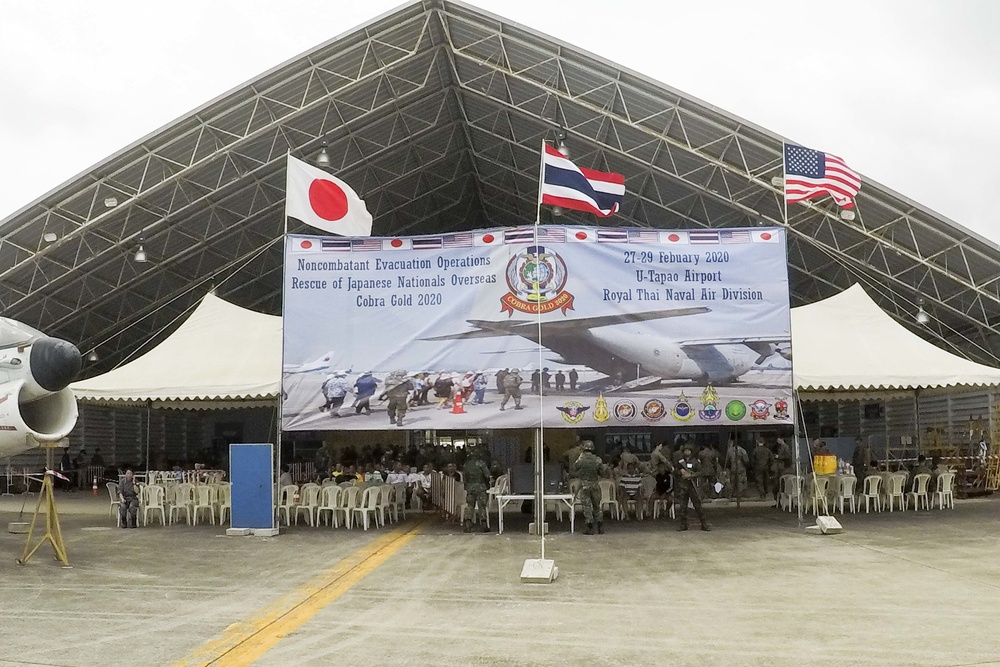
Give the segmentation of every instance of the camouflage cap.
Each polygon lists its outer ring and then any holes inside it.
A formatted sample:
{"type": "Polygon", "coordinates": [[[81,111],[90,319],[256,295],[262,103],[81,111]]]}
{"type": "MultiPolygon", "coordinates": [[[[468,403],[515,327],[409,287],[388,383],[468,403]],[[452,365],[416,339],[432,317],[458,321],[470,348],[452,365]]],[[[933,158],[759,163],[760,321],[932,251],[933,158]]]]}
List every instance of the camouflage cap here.
{"type": "Polygon", "coordinates": [[[594,451],[594,445],[593,441],[587,440],[582,440],[580,447],[585,451],[594,451]]]}

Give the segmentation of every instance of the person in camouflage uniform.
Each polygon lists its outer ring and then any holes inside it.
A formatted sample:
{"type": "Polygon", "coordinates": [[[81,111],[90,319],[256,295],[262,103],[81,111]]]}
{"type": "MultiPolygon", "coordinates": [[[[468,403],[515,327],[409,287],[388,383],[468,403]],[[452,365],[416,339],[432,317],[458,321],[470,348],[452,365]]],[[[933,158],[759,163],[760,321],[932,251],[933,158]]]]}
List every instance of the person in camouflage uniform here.
{"type": "Polygon", "coordinates": [[[409,393],[414,389],[414,383],[408,378],[405,370],[397,370],[390,374],[385,380],[385,391],[380,395],[379,400],[384,400],[388,397],[388,404],[387,411],[390,423],[394,423],[398,426],[402,427],[404,416],[407,410],[409,393]]]}
{"type": "Polygon", "coordinates": [[[676,477],[674,487],[674,492],[679,511],[678,514],[680,522],[677,531],[688,531],[687,514],[689,501],[693,504],[703,531],[710,531],[711,527],[705,518],[698,487],[698,480],[708,474],[703,468],[701,460],[694,455],[693,446],[684,443],[681,454],[676,466],[676,477]]]}
{"type": "Polygon", "coordinates": [[[770,449],[763,440],[759,440],[753,452],[753,471],[756,484],[761,500],[764,500],[772,487],[772,481],[771,477],[774,464],[774,456],[770,449]]]}
{"type": "Polygon", "coordinates": [[[601,459],[594,453],[594,443],[588,439],[579,443],[583,453],[570,465],[570,476],[581,480],[582,486],[578,495],[587,525],[584,535],[593,535],[596,522],[598,534],[603,534],[603,513],[601,507],[601,492],[599,484],[599,471],[603,463],[601,459]]]}
{"type": "Polygon", "coordinates": [[[733,499],[745,497],[748,484],[747,468],[749,461],[749,457],[745,449],[730,438],[727,450],[724,468],[729,473],[730,483],[728,494],[733,499]]]}
{"type": "Polygon", "coordinates": [[[479,447],[471,443],[468,447],[468,454],[462,470],[464,486],[466,493],[466,518],[463,528],[464,532],[468,533],[472,532],[472,518],[478,505],[479,511],[477,518],[483,532],[487,532],[488,495],[487,491],[490,485],[491,477],[490,471],[483,459],[479,447]]]}
{"type": "MultiPolygon", "coordinates": [[[[697,455],[702,465],[702,476],[699,481],[699,489],[702,498],[714,498],[719,495],[714,485],[718,481],[722,481],[720,473],[719,458],[717,450],[712,446],[706,443],[697,455]]],[[[728,487],[728,481],[724,484],[728,487]]],[[[695,451],[693,447],[691,451],[695,451]]]]}

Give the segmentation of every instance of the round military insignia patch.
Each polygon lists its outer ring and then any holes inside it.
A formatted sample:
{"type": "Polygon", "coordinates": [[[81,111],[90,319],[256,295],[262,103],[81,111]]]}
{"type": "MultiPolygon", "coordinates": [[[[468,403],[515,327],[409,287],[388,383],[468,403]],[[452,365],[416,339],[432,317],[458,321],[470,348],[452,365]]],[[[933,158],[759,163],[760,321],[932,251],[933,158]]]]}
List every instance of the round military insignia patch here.
{"type": "Polygon", "coordinates": [[[576,401],[571,401],[562,406],[557,406],[557,409],[561,412],[563,417],[567,422],[575,424],[580,422],[584,417],[585,413],[591,406],[586,406],[576,401]]]}
{"type": "Polygon", "coordinates": [[[616,420],[624,422],[629,422],[633,420],[637,413],[637,406],[630,400],[624,399],[619,401],[614,405],[613,413],[616,420]]]}
{"type": "Polygon", "coordinates": [[[746,416],[747,412],[746,406],[742,401],[736,400],[732,400],[725,406],[725,413],[727,418],[732,421],[740,421],[746,416]]]}
{"type": "Polygon", "coordinates": [[[642,416],[649,421],[660,421],[666,414],[666,408],[663,402],[657,399],[649,399],[644,405],[642,412],[642,416]]]}

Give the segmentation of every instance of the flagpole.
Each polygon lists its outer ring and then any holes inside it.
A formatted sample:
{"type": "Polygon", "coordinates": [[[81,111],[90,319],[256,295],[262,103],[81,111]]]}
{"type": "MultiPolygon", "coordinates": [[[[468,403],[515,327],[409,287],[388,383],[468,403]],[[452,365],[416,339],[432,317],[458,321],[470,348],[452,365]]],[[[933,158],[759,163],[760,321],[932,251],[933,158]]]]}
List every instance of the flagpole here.
{"type": "Polygon", "coordinates": [[[541,144],[539,180],[537,198],[536,215],[535,226],[537,227],[540,223],[540,214],[542,203],[545,168],[545,141],[543,137],[541,144]]]}
{"type": "MultiPolygon", "coordinates": [[[[799,420],[803,419],[804,428],[804,418],[802,414],[801,401],[794,382],[794,363],[793,361],[792,376],[792,404],[796,414],[793,427],[794,454],[796,495],[798,502],[797,512],[798,526],[800,530],[804,522],[803,505],[804,499],[802,495],[803,487],[801,473],[802,469],[799,436],[799,420]]],[[[787,249],[787,238],[789,227],[788,223],[787,178],[786,144],[782,142],[782,179],[783,221],[787,249]]],[[[806,433],[806,444],[808,447],[808,433],[806,433]]]]}
{"type": "MultiPolygon", "coordinates": [[[[544,421],[542,372],[543,356],[542,333],[542,322],[540,302],[540,289],[536,267],[534,282],[538,345],[539,401],[539,425],[536,432],[535,445],[535,466],[537,485],[536,495],[535,520],[536,529],[540,537],[540,559],[545,561],[545,530],[544,471],[543,457],[544,447],[544,421]]],[[[543,137],[541,144],[539,181],[535,223],[533,232],[536,252],[538,241],[538,227],[540,223],[540,217],[545,171],[545,141],[543,137]]]]}

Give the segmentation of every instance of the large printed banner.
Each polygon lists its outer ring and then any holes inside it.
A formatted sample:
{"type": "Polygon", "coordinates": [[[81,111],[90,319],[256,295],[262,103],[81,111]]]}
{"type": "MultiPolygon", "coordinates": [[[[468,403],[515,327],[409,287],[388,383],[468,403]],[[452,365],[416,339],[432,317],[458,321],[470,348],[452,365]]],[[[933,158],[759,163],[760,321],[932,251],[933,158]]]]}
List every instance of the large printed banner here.
{"type": "Polygon", "coordinates": [[[283,428],[287,430],[430,429],[632,426],[772,425],[793,423],[789,298],[784,230],[771,228],[673,231],[584,227],[542,226],[396,238],[352,238],[291,235],[286,238],[284,292],[283,428]]]}

